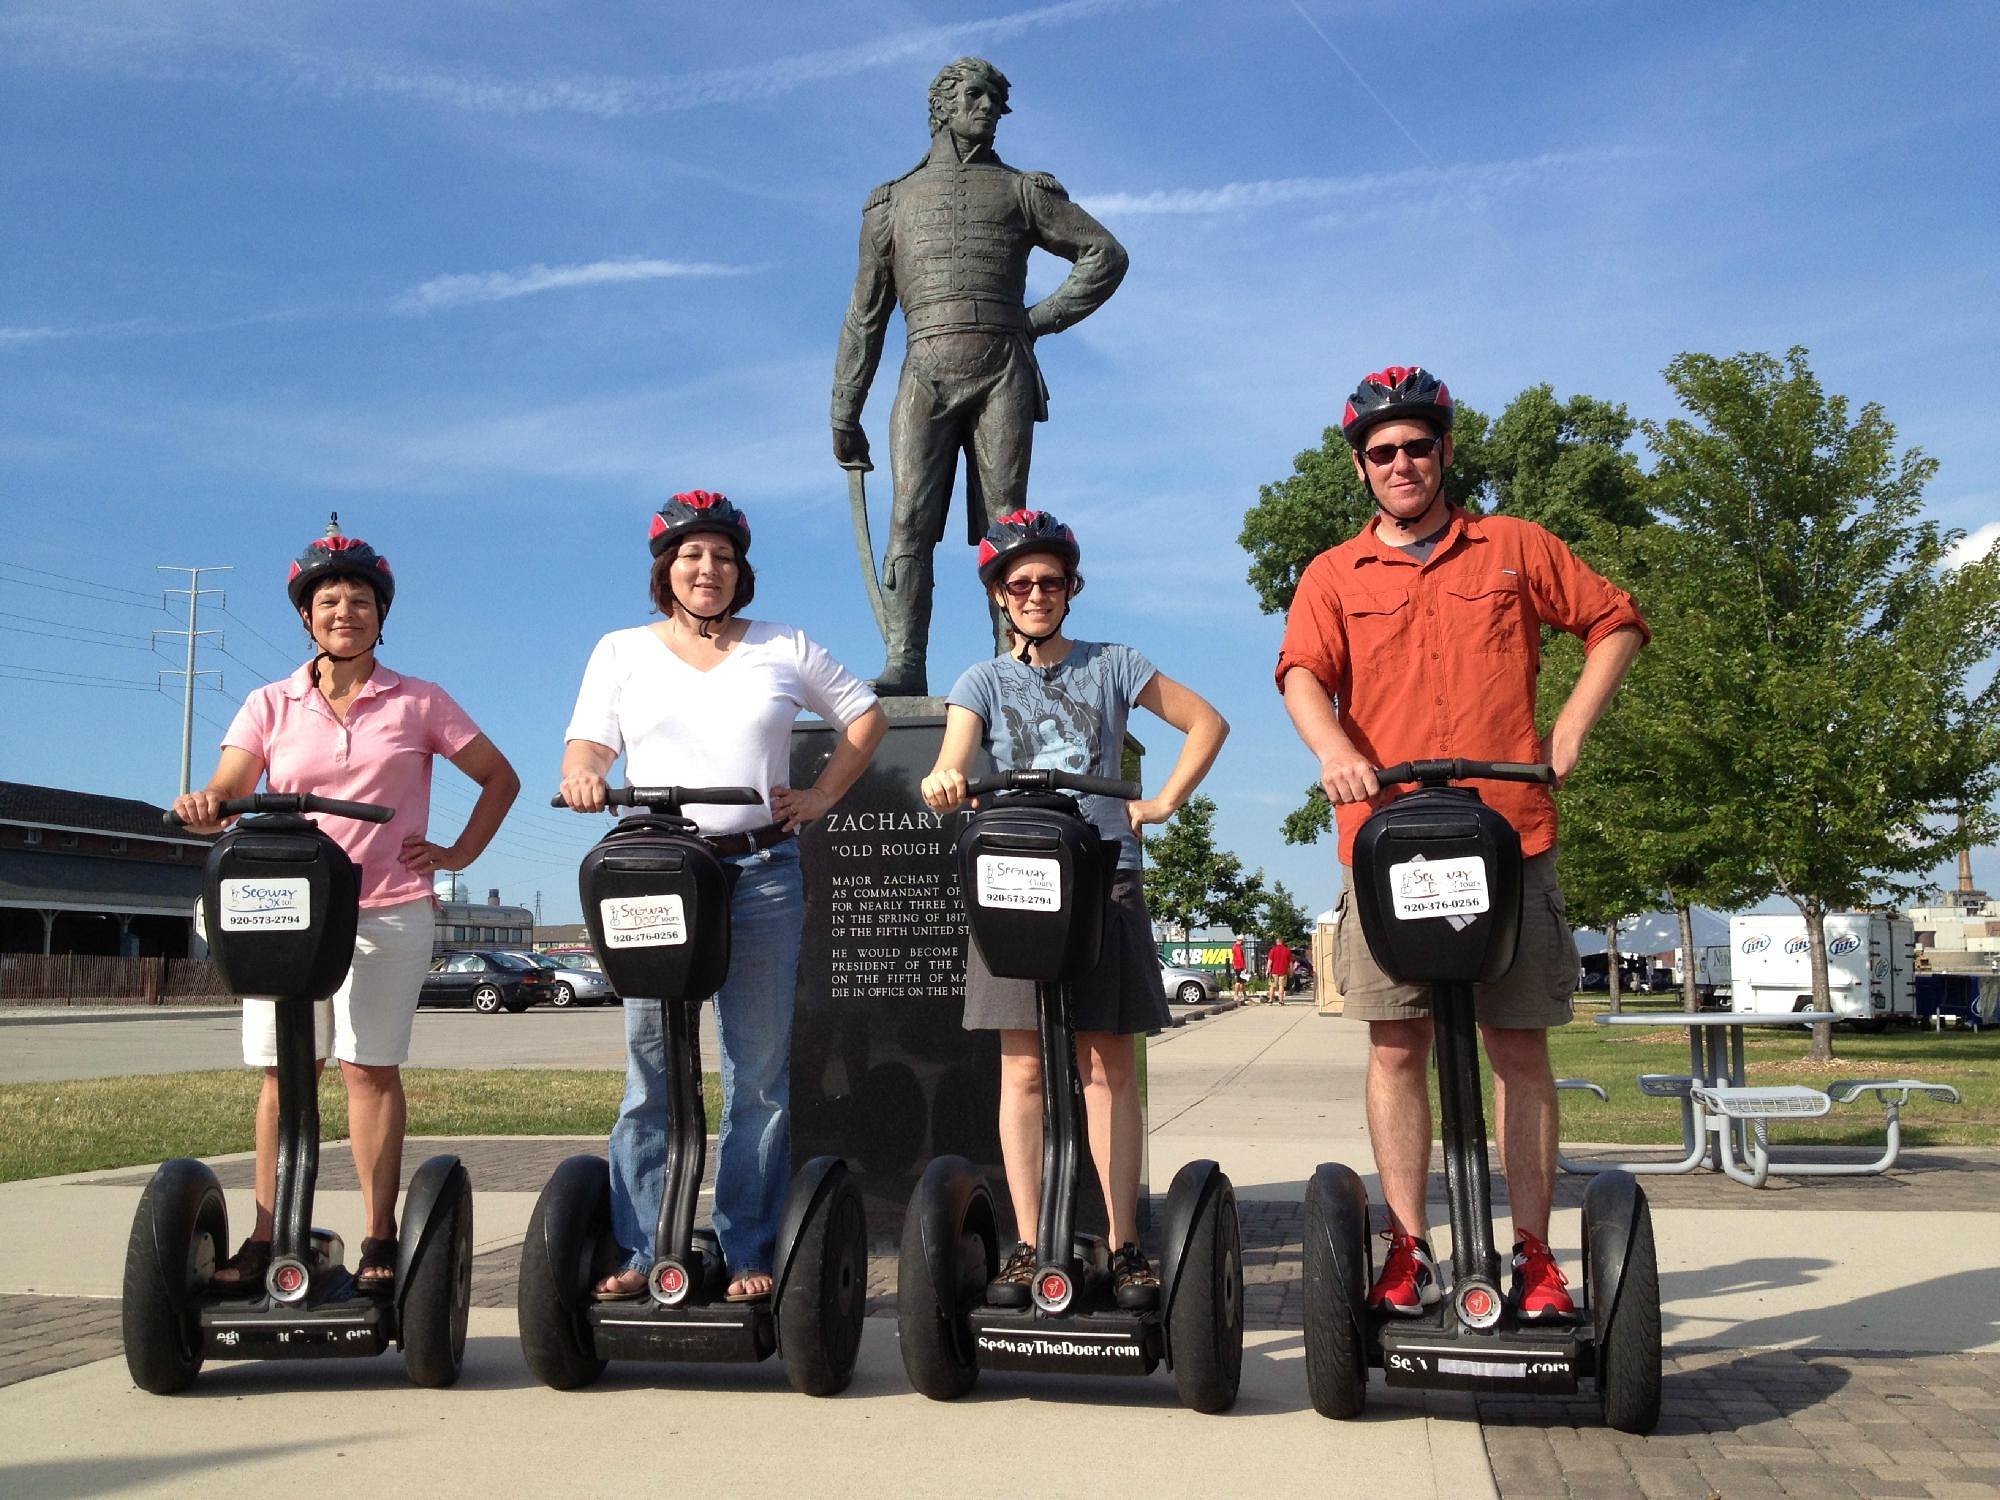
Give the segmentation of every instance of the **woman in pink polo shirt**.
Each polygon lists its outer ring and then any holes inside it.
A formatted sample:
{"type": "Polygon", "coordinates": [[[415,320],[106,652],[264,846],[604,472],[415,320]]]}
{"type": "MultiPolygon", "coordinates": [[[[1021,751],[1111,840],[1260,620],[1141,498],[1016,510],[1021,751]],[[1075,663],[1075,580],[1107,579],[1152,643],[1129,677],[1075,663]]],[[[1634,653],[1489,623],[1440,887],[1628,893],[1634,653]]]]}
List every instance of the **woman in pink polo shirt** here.
{"type": "MultiPolygon", "coordinates": [[[[406,1112],[400,1066],[408,1056],[413,1017],[433,947],[432,877],[437,870],[461,870],[485,850],[518,792],[520,781],[508,762],[449,695],[432,683],[401,676],[376,660],[376,650],[396,586],[387,561],[361,540],[340,535],[337,520],[293,563],[287,590],[318,653],[293,675],[251,695],[225,734],[220,761],[206,789],[177,797],[173,809],[194,832],[220,832],[219,803],[252,793],[265,777],[272,792],[307,792],[394,807],[396,817],[385,825],[329,818],[325,830],[361,869],[361,908],[353,964],[334,998],[317,1006],[317,1057],[338,1056],[348,1096],[350,1136],[367,1221],[356,1278],[364,1290],[392,1290],[396,1263],[396,1213],[406,1112]],[[427,838],[432,761],[441,754],[481,787],[476,804],[458,841],[442,846],[427,838]]],[[[217,1285],[261,1286],[272,1251],[278,1117],[274,1002],[245,998],[244,1061],[265,1068],[256,1121],[256,1223],[246,1243],[214,1273],[217,1285]]]]}

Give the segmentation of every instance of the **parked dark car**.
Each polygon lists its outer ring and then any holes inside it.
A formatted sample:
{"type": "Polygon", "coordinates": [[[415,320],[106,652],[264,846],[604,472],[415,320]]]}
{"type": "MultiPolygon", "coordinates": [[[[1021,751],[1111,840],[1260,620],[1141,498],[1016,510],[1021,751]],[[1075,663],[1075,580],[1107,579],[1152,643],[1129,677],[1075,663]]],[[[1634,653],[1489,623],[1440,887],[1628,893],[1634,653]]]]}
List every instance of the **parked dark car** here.
{"type": "Polygon", "coordinates": [[[422,985],[419,1006],[451,1007],[468,1006],[485,1015],[503,1009],[517,1014],[537,1002],[551,1000],[554,987],[548,974],[536,965],[509,953],[486,951],[450,952],[436,959],[422,985]]]}

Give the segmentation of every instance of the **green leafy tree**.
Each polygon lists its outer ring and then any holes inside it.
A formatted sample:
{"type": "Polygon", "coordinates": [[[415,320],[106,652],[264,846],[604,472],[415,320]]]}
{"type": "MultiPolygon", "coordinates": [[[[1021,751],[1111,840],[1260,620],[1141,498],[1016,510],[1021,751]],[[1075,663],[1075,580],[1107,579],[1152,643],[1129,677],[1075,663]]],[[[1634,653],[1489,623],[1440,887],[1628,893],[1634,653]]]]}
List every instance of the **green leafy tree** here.
{"type": "Polygon", "coordinates": [[[1145,898],[1152,918],[1185,939],[1197,928],[1222,924],[1238,930],[1252,930],[1267,899],[1259,874],[1246,874],[1238,857],[1217,847],[1214,831],[1215,801],[1199,793],[1188,800],[1159,832],[1145,837],[1147,859],[1143,874],[1145,898]]]}
{"type": "MultiPolygon", "coordinates": [[[[1808,927],[1815,1004],[1829,1007],[1824,935],[1825,913],[1920,889],[1926,872],[1967,842],[1990,842],[2000,822],[1990,804],[2000,775],[2000,682],[1975,691],[1967,680],[2000,644],[2000,556],[1946,570],[1945,555],[1958,536],[1920,517],[1923,489],[1937,465],[1915,448],[1896,455],[1894,429],[1875,403],[1850,416],[1846,398],[1826,395],[1797,347],[1782,360],[1767,354],[1681,355],[1665,373],[1688,415],[1644,428],[1657,460],[1651,500],[1669,526],[1657,562],[1678,572],[1676,627],[1702,633],[1691,654],[1707,653],[1708,695],[1698,732],[1714,769],[1706,787],[1713,823],[1741,839],[1761,881],[1799,906],[1808,927]]],[[[1811,1057],[1831,1056],[1830,1027],[1815,1027],[1811,1057]]]]}
{"type": "Polygon", "coordinates": [[[1266,935],[1284,940],[1287,945],[1297,950],[1308,949],[1310,945],[1310,927],[1308,914],[1282,881],[1274,881],[1263,905],[1259,925],[1266,935]]]}

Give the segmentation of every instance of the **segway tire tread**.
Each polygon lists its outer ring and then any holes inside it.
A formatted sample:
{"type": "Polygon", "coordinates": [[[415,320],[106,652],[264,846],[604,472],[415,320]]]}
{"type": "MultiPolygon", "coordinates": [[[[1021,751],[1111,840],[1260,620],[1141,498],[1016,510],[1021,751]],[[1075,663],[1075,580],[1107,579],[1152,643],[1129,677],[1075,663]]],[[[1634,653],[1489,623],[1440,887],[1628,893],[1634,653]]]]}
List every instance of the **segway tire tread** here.
{"type": "Polygon", "coordinates": [[[1607,1322],[1597,1354],[1597,1381],[1602,1413],[1607,1424],[1617,1430],[1637,1434],[1651,1433],[1659,1421],[1661,1401],[1661,1322],[1656,1250],[1650,1215],[1643,1207],[1635,1219],[1616,1303],[1607,1322]]]}
{"type": "Polygon", "coordinates": [[[553,1389],[570,1390],[593,1384],[602,1374],[608,1362],[595,1354],[580,1319],[566,1309],[558,1288],[567,1279],[579,1303],[589,1296],[590,1257],[584,1252],[608,1232],[608,1166],[602,1158],[584,1157],[565,1161],[538,1197],[523,1246],[517,1285],[517,1313],[524,1360],[535,1377],[553,1389]],[[564,1241],[577,1247],[562,1266],[550,1263],[550,1219],[565,1227],[564,1241]],[[593,1222],[573,1224],[580,1214],[593,1222]]]}
{"type": "Polygon", "coordinates": [[[846,1175],[816,1206],[793,1252],[793,1266],[778,1313],[781,1352],[790,1383],[801,1393],[817,1396],[836,1395],[851,1383],[866,1313],[867,1244],[865,1212],[859,1190],[846,1175]]]}
{"type": "Polygon", "coordinates": [[[1179,1272],[1170,1315],[1169,1344],[1173,1354],[1172,1371],[1180,1400],[1194,1411],[1212,1414],[1228,1410],[1235,1403],[1240,1383],[1243,1334],[1243,1298],[1240,1230],[1233,1188],[1226,1177],[1219,1175],[1197,1214],[1179,1272]]]}
{"type": "Polygon", "coordinates": [[[472,1251],[472,1204],[470,1191],[458,1191],[444,1212],[444,1221],[431,1228],[412,1268],[402,1301],[401,1337],[409,1378],[420,1387],[443,1388],[455,1383],[462,1369],[467,1322],[472,1251]]]}
{"type": "Polygon", "coordinates": [[[1339,1232],[1340,1216],[1330,1213],[1315,1183],[1309,1186],[1306,1202],[1302,1271],[1304,1294],[1303,1330],[1309,1395],[1315,1410],[1324,1417],[1343,1421],[1360,1415],[1366,1404],[1368,1368],[1362,1333],[1364,1244],[1347,1243],[1339,1232]]]}
{"type": "Polygon", "coordinates": [[[913,1388],[931,1400],[950,1401],[970,1393],[977,1381],[980,1369],[971,1348],[965,1310],[958,1307],[957,1287],[940,1288],[934,1283],[924,1250],[923,1225],[924,1212],[923,1191],[928,1175],[911,1198],[900,1249],[898,1273],[898,1340],[904,1368],[913,1388]]]}
{"type": "Polygon", "coordinates": [[[121,1303],[122,1338],[128,1370],[136,1386],[153,1394],[175,1394],[191,1385],[204,1362],[191,1317],[194,1290],[188,1286],[190,1256],[197,1234],[209,1235],[215,1256],[220,1257],[228,1241],[226,1202],[213,1172],[202,1162],[186,1159],[166,1163],[148,1183],[136,1212],[128,1242],[121,1303]]]}

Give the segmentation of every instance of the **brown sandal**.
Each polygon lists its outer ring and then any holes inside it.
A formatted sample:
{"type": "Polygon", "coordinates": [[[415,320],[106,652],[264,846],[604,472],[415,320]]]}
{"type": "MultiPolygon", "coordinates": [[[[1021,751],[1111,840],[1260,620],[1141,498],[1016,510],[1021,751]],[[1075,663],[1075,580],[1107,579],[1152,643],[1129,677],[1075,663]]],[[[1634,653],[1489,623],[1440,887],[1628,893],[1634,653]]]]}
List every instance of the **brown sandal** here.
{"type": "Polygon", "coordinates": [[[262,1288],[272,1256],[272,1240],[251,1238],[245,1240],[237,1252],[217,1266],[211,1277],[211,1284],[220,1288],[253,1291],[262,1288]]]}
{"type": "Polygon", "coordinates": [[[362,1291],[387,1293],[393,1290],[396,1276],[397,1240],[392,1236],[376,1238],[363,1237],[360,1247],[360,1256],[355,1275],[356,1284],[362,1291]]]}

